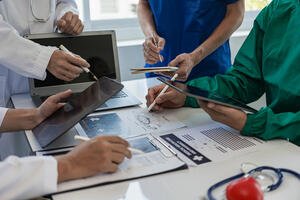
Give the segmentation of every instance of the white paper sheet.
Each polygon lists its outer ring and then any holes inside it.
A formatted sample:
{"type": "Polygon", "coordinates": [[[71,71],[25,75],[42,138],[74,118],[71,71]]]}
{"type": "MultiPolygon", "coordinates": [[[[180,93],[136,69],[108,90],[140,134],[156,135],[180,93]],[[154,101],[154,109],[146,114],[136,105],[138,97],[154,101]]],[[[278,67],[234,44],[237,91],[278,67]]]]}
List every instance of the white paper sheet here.
{"type": "Polygon", "coordinates": [[[131,108],[133,109],[119,110],[115,112],[98,113],[94,113],[88,116],[80,122],[75,126],[80,135],[87,136],[91,138],[97,135],[107,135],[109,134],[118,135],[125,138],[152,133],[156,133],[169,131],[184,127],[186,126],[174,117],[170,115],[163,113],[148,112],[147,109],[141,108],[131,108]]]}
{"type": "Polygon", "coordinates": [[[216,162],[225,160],[235,156],[244,155],[248,152],[253,152],[258,150],[262,147],[265,142],[256,138],[250,137],[245,137],[240,135],[239,132],[226,126],[216,122],[212,122],[212,123],[204,126],[200,126],[191,128],[186,128],[171,132],[167,133],[159,134],[160,137],[166,142],[167,142],[172,149],[175,150],[182,159],[191,166],[195,166],[206,163],[211,161],[216,162]]]}
{"type": "Polygon", "coordinates": [[[164,146],[160,145],[157,141],[154,146],[152,144],[155,139],[149,135],[150,136],[141,136],[129,139],[129,142],[133,148],[137,148],[145,152],[144,154],[134,155],[130,160],[126,159],[119,167],[119,169],[116,173],[110,174],[101,174],[88,178],[65,182],[58,185],[58,192],[61,192],[90,186],[97,185],[103,183],[107,183],[135,178],[146,176],[169,171],[174,170],[186,166],[184,162],[179,159],[174,155],[170,154],[167,156],[160,150],[164,150],[164,146]]]}

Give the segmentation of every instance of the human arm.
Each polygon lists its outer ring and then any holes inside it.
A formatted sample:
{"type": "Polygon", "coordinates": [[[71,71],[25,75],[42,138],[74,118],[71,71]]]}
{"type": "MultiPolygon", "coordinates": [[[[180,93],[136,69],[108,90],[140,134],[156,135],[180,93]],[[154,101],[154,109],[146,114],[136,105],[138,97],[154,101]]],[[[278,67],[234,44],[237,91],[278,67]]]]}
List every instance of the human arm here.
{"type": "Polygon", "coordinates": [[[94,175],[98,173],[114,172],[118,169],[118,165],[123,161],[125,157],[130,158],[131,154],[128,148],[128,143],[124,140],[115,136],[100,136],[78,146],[73,150],[67,154],[56,157],[28,157],[24,158],[10,157],[0,163],[0,171],[2,180],[0,183],[0,195],[2,199],[27,199],[52,193],[57,191],[57,184],[64,181],[86,177],[94,175]]]}
{"type": "Polygon", "coordinates": [[[46,68],[55,76],[60,79],[67,81],[73,80],[74,78],[78,77],[82,70],[80,67],[89,67],[89,64],[84,60],[80,58],[69,55],[59,50],[55,47],[43,46],[26,39],[20,36],[16,30],[9,24],[3,20],[2,16],[0,14],[0,37],[4,39],[0,39],[0,61],[1,65],[19,74],[24,76],[42,80],[46,78],[46,68]]]}
{"type": "Polygon", "coordinates": [[[74,149],[70,152],[68,154],[56,157],[58,164],[58,180],[57,178],[58,183],[69,180],[87,177],[100,173],[111,173],[117,171],[119,165],[126,157],[131,159],[131,153],[128,149],[129,145],[127,141],[117,136],[99,136],[81,144],[74,149]]]}
{"type": "Polygon", "coordinates": [[[148,0],[139,0],[137,11],[138,17],[142,30],[143,31],[146,38],[144,44],[143,42],[144,57],[145,61],[150,64],[154,64],[158,62],[164,58],[158,53],[163,49],[165,44],[165,40],[161,37],[160,37],[156,31],[155,25],[154,23],[153,16],[148,0]]]}
{"type": "MultiPolygon", "coordinates": [[[[240,0],[231,4],[232,1],[225,1],[231,3],[227,5],[226,13],[224,18],[209,37],[198,47],[190,53],[186,53],[178,55],[174,60],[170,62],[169,66],[177,66],[180,68],[176,72],[179,76],[179,80],[186,80],[194,66],[198,64],[205,58],[213,52],[225,42],[229,39],[232,34],[241,24],[243,20],[245,9],[244,5],[245,1],[244,0],[240,0]]],[[[172,73],[168,73],[168,75],[172,76],[172,73]]]]}
{"type": "MultiPolygon", "coordinates": [[[[59,93],[48,98],[39,108],[27,109],[13,109],[3,110],[2,115],[3,120],[0,127],[0,133],[3,132],[8,132],[22,130],[28,130],[32,129],[48,117],[53,113],[64,105],[65,104],[61,103],[63,100],[70,96],[72,92],[68,89],[67,91],[59,93]]],[[[1,123],[1,118],[0,121],[1,123]]]]}
{"type": "Polygon", "coordinates": [[[61,32],[70,34],[74,35],[78,35],[79,34],[83,31],[84,27],[83,23],[82,22],[79,18],[79,14],[77,8],[76,2],[73,0],[58,0],[56,4],[56,15],[57,27],[61,32]]]}

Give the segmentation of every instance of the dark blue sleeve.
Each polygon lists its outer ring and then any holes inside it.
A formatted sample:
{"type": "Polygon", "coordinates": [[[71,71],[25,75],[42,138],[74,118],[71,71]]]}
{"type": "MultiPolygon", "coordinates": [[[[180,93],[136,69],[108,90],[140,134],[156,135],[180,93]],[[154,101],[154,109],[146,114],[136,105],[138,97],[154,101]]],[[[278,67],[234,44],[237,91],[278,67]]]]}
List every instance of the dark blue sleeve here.
{"type": "Polygon", "coordinates": [[[222,0],[226,3],[224,4],[230,4],[235,3],[240,0],[222,0]]]}

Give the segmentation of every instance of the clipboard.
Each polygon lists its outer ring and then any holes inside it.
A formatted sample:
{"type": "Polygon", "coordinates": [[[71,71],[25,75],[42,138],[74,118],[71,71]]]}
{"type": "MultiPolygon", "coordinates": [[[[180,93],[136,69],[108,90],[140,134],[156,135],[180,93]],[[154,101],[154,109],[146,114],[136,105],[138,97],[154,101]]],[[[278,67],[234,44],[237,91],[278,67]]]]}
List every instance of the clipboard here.
{"type": "Polygon", "coordinates": [[[154,73],[161,72],[174,72],[178,70],[178,67],[166,66],[164,67],[148,67],[136,68],[132,68],[130,69],[132,74],[151,73],[150,72],[154,73]]]}

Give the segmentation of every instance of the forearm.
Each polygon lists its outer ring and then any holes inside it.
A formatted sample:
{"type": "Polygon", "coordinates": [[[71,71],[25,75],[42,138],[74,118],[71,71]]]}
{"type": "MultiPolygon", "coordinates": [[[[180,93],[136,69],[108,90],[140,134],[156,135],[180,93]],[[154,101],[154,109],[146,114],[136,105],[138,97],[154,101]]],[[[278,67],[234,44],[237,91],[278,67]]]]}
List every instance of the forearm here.
{"type": "Polygon", "coordinates": [[[268,107],[261,109],[258,113],[252,114],[248,114],[247,120],[246,124],[241,133],[247,136],[252,136],[261,138],[265,140],[276,139],[286,139],[300,146],[300,112],[292,112],[274,113],[272,109],[268,107]]]}
{"type": "Polygon", "coordinates": [[[148,0],[139,0],[137,11],[140,24],[141,27],[143,32],[146,37],[152,37],[152,34],[157,32],[156,31],[155,24],[153,19],[153,15],[151,11],[150,4],[149,6],[148,0]]]}
{"type": "Polygon", "coordinates": [[[9,109],[6,113],[3,120],[2,124],[0,128],[0,132],[7,132],[23,130],[28,130],[32,129],[39,124],[42,120],[38,113],[39,113],[37,109],[9,109]]]}
{"type": "Polygon", "coordinates": [[[7,68],[21,75],[28,77],[39,79],[44,79],[46,76],[46,70],[48,63],[55,48],[49,47],[45,47],[35,43],[20,36],[19,34],[13,27],[3,20],[2,16],[0,14],[0,39],[1,37],[0,44],[0,63],[7,68]]]}
{"type": "Polygon", "coordinates": [[[210,36],[207,40],[206,40],[196,49],[192,52],[192,54],[195,59],[195,64],[197,64],[202,60],[209,55],[229,39],[232,34],[241,24],[243,20],[245,7],[244,9],[244,0],[239,0],[238,2],[231,4],[230,3],[227,7],[227,11],[225,17],[219,25],[210,36]]]}

